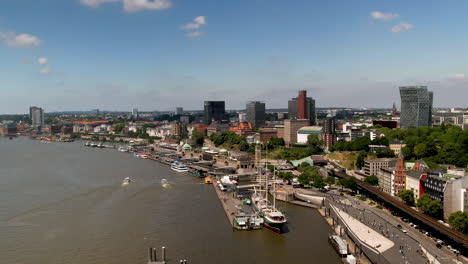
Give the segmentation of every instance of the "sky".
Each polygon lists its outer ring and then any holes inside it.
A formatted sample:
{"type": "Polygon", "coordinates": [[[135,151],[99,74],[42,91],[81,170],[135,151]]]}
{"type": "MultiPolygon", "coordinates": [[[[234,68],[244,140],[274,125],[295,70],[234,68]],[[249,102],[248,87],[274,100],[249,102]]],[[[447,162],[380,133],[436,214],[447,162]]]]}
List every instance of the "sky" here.
{"type": "Polygon", "coordinates": [[[31,105],[43,107],[46,112],[95,109],[128,111],[137,107],[140,111],[173,110],[179,106],[189,110],[202,109],[204,100],[225,100],[227,109],[243,109],[247,101],[257,100],[266,102],[267,108],[287,108],[287,101],[304,88],[315,99],[318,107],[338,106],[347,107],[391,107],[394,102],[400,105],[398,86],[425,85],[434,92],[434,107],[468,107],[468,15],[468,1],[462,0],[391,1],[359,0],[240,0],[234,1],[200,0],[0,0],[0,114],[27,113],[31,105]]]}

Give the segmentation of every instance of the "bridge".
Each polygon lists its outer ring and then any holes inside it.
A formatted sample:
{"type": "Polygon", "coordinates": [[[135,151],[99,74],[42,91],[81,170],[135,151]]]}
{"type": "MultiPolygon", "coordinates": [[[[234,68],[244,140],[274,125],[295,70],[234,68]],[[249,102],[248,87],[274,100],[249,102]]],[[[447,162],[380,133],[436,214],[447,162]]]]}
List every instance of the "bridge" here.
{"type": "MultiPolygon", "coordinates": [[[[356,182],[360,188],[364,190],[373,195],[379,199],[392,206],[398,209],[436,231],[445,236],[464,247],[464,251],[468,250],[468,236],[465,235],[455,230],[440,223],[435,219],[421,212],[415,210],[397,198],[389,194],[384,192],[369,184],[355,178],[356,182]]],[[[347,174],[333,169],[328,171],[331,175],[345,179],[353,177],[347,174]]]]}

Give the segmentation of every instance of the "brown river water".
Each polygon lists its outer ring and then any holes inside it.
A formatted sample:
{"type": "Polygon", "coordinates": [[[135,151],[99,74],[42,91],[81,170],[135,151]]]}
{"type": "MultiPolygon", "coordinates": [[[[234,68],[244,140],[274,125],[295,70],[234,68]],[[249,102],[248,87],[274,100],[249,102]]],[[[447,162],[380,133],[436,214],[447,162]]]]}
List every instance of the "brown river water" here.
{"type": "Polygon", "coordinates": [[[34,264],[67,263],[105,264],[109,263],[142,264],[147,262],[148,248],[166,246],[170,263],[179,263],[179,259],[187,259],[189,263],[257,263],[261,264],[308,263],[340,263],[338,256],[328,242],[327,237],[331,230],[316,210],[283,203],[276,204],[285,212],[288,219],[288,232],[280,235],[266,229],[254,231],[233,231],[212,186],[188,174],[174,172],[166,165],[150,160],[144,160],[115,150],[84,147],[83,142],[47,144],[21,136],[12,140],[0,136],[0,264],[34,264]],[[129,176],[135,181],[127,186],[122,186],[122,179],[129,176]],[[162,179],[168,179],[169,185],[164,187],[160,184],[162,179]]]}

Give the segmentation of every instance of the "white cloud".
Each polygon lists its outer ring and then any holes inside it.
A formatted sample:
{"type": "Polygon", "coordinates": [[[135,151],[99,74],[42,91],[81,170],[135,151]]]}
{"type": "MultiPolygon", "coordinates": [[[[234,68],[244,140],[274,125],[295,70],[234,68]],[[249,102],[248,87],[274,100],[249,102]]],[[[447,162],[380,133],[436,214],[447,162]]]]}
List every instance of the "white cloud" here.
{"type": "Polygon", "coordinates": [[[181,29],[185,29],[189,30],[196,29],[200,28],[201,26],[206,24],[206,17],[204,16],[199,16],[193,19],[193,21],[195,23],[189,23],[181,26],[181,29]]]}
{"type": "Polygon", "coordinates": [[[391,31],[396,33],[398,32],[410,30],[415,26],[413,24],[405,23],[399,23],[401,24],[396,25],[393,27],[392,27],[391,31]]]}
{"type": "Polygon", "coordinates": [[[157,10],[171,8],[172,4],[170,0],[123,0],[124,8],[127,12],[134,12],[142,10],[147,9],[157,10]]]}
{"type": "Polygon", "coordinates": [[[375,19],[376,20],[391,20],[399,17],[400,15],[397,13],[386,13],[378,11],[374,11],[370,13],[371,18],[375,19]]]}
{"type": "Polygon", "coordinates": [[[199,16],[195,18],[194,21],[195,22],[200,25],[202,25],[206,24],[206,17],[204,16],[199,16]]]}
{"type": "Polygon", "coordinates": [[[105,3],[120,2],[123,4],[123,7],[126,12],[135,12],[146,9],[153,10],[158,10],[170,8],[172,4],[171,0],[80,0],[81,4],[95,8],[99,7],[100,5],[105,3]]]}
{"type": "Polygon", "coordinates": [[[191,38],[194,38],[199,37],[203,35],[203,33],[199,31],[195,31],[187,33],[187,36],[191,38]]]}
{"type": "Polygon", "coordinates": [[[40,57],[42,58],[38,58],[37,61],[38,64],[47,64],[48,63],[48,59],[44,57],[40,57]]]}
{"type": "Polygon", "coordinates": [[[52,68],[49,66],[46,67],[39,70],[39,73],[42,74],[46,75],[51,73],[52,72],[52,68]]]}
{"type": "Polygon", "coordinates": [[[24,48],[29,47],[34,47],[40,45],[42,41],[36,36],[27,34],[17,34],[14,32],[0,32],[0,40],[4,40],[3,41],[4,44],[10,47],[20,47],[24,48]]]}
{"type": "Polygon", "coordinates": [[[100,5],[105,3],[116,2],[121,1],[119,0],[80,0],[80,3],[84,5],[90,6],[91,7],[96,8],[100,5]]]}
{"type": "Polygon", "coordinates": [[[448,76],[448,79],[453,80],[464,80],[465,78],[465,74],[452,74],[448,76]]]}

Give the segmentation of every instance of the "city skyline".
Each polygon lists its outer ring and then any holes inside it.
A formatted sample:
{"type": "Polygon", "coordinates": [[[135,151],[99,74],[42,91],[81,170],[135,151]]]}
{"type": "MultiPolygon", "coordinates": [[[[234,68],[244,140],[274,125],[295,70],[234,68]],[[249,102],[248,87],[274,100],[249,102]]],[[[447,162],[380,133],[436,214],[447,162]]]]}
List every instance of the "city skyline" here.
{"type": "Polygon", "coordinates": [[[342,1],[324,4],[301,1],[285,5],[283,1],[220,3],[212,0],[193,3],[170,0],[147,1],[123,0],[104,0],[43,1],[2,1],[0,15],[0,70],[2,74],[0,80],[0,113],[10,114],[25,113],[30,105],[39,105],[51,112],[71,110],[106,109],[110,111],[137,107],[143,111],[172,110],[177,104],[187,109],[202,109],[203,101],[226,100],[226,109],[242,109],[247,101],[265,101],[268,108],[287,108],[287,98],[295,97],[298,90],[307,90],[309,95],[317,100],[317,107],[337,106],[352,107],[390,107],[394,100],[399,105],[398,86],[427,85],[436,95],[433,107],[463,107],[468,96],[468,83],[465,77],[468,62],[461,55],[465,52],[467,38],[460,34],[467,19],[462,12],[468,7],[468,3],[456,0],[449,5],[437,1],[425,2],[425,6],[401,1],[386,3],[363,1],[358,5],[342,1]]]}

